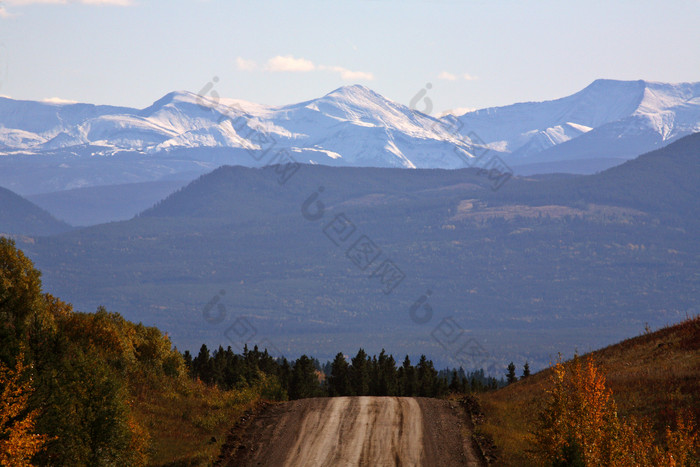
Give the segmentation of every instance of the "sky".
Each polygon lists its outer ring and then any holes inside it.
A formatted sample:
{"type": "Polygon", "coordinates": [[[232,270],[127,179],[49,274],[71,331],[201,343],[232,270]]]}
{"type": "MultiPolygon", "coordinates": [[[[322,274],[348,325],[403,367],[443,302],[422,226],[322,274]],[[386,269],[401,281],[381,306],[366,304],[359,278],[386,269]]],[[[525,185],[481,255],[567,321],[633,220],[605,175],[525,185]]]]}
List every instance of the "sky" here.
{"type": "Polygon", "coordinates": [[[251,1],[219,0],[0,0],[0,95],[19,99],[87,102],[144,108],[170,91],[216,92],[221,96],[272,105],[290,104],[319,97],[343,85],[362,84],[403,105],[416,101],[416,108],[431,114],[558,98],[572,94],[599,78],[675,82],[700,81],[700,0],[672,1],[587,1],[315,0],[251,1]]]}

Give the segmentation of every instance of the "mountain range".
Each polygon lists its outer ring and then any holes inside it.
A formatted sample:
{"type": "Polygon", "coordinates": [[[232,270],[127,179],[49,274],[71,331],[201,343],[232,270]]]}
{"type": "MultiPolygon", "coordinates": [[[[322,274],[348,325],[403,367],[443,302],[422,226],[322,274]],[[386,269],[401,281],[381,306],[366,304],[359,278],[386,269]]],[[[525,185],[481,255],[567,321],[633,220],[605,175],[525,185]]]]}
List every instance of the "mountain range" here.
{"type": "Polygon", "coordinates": [[[503,167],[511,166],[516,173],[551,172],[593,173],[700,130],[700,83],[671,84],[643,81],[598,80],[573,95],[552,101],[522,103],[436,118],[390,100],[365,87],[357,85],[340,88],[320,98],[285,106],[269,106],[189,92],[171,92],[144,109],[84,104],[61,104],[0,98],[0,185],[24,195],[45,193],[91,186],[170,180],[190,180],[221,165],[261,166],[288,161],[335,166],[453,169],[483,164],[497,156],[503,167]]]}

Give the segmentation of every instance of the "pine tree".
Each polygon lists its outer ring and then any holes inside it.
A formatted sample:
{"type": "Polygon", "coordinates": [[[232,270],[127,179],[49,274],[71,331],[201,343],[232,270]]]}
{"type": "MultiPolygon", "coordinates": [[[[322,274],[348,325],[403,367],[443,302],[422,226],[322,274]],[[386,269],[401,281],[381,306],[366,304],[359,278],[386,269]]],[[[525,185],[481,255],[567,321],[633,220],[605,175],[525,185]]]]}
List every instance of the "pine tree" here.
{"type": "Polygon", "coordinates": [[[209,351],[206,344],[202,344],[198,356],[193,359],[193,369],[194,375],[207,385],[211,385],[213,382],[213,367],[209,351]]]}
{"type": "Polygon", "coordinates": [[[226,354],[221,344],[218,349],[214,353],[212,360],[211,366],[212,372],[211,379],[212,377],[212,384],[220,387],[224,387],[224,380],[225,370],[227,365],[226,354]]]}
{"type": "Polygon", "coordinates": [[[399,387],[400,396],[412,397],[417,395],[417,385],[415,369],[411,364],[410,358],[407,354],[401,367],[398,371],[399,387]]]}
{"type": "Polygon", "coordinates": [[[351,390],[349,377],[349,366],[341,351],[335,357],[332,363],[328,386],[330,396],[347,396],[351,394],[351,390]]]}
{"type": "Polygon", "coordinates": [[[523,371],[522,378],[520,379],[524,379],[530,376],[530,370],[528,361],[526,361],[523,368],[523,371]]]}
{"type": "Polygon", "coordinates": [[[510,362],[507,368],[507,372],[506,375],[508,384],[511,384],[517,381],[517,377],[515,373],[515,366],[513,362],[510,362]]]}
{"type": "Polygon", "coordinates": [[[417,392],[419,397],[434,397],[437,393],[437,371],[434,369],[432,361],[429,361],[425,355],[421,355],[418,365],[416,367],[416,371],[418,384],[418,388],[417,392]]]}
{"type": "Polygon", "coordinates": [[[393,396],[398,395],[398,391],[399,393],[396,367],[396,363],[392,355],[387,355],[384,349],[382,349],[377,362],[378,368],[378,386],[377,395],[384,396],[393,396]]]}
{"type": "Polygon", "coordinates": [[[293,365],[291,382],[289,392],[290,399],[296,399],[312,397],[320,395],[320,388],[315,366],[313,361],[307,355],[302,355],[293,365]]]}
{"type": "Polygon", "coordinates": [[[368,357],[365,351],[361,347],[356,356],[351,360],[350,377],[350,382],[352,390],[352,394],[358,396],[369,395],[370,388],[369,383],[369,370],[368,357]]]}
{"type": "Polygon", "coordinates": [[[380,396],[380,372],[379,365],[375,354],[372,358],[368,358],[369,390],[368,395],[375,396],[380,396]]]}
{"type": "Polygon", "coordinates": [[[286,358],[282,358],[277,374],[281,385],[283,390],[288,394],[290,393],[291,382],[292,378],[292,368],[289,362],[286,358]]]}
{"type": "Polygon", "coordinates": [[[450,392],[455,393],[459,392],[461,388],[461,386],[458,374],[457,375],[457,370],[453,370],[449,387],[450,392]]]}
{"type": "Polygon", "coordinates": [[[192,361],[193,359],[191,353],[187,350],[186,349],[183,355],[183,358],[185,366],[190,377],[193,377],[192,372],[192,361]]]}

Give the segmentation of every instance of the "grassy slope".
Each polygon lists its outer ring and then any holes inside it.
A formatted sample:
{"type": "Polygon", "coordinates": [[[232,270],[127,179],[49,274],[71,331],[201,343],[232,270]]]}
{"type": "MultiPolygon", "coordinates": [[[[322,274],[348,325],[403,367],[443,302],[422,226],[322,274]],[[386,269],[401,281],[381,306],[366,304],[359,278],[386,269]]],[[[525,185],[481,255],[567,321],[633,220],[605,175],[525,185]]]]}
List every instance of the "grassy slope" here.
{"type": "Polygon", "coordinates": [[[188,377],[173,378],[145,375],[143,379],[129,382],[132,404],[137,421],[147,430],[150,440],[149,464],[156,466],[190,466],[211,465],[217,458],[227,433],[235,421],[242,416],[245,411],[254,407],[260,399],[260,390],[256,387],[238,390],[222,391],[215,387],[209,387],[188,377]]]}
{"type": "MultiPolygon", "coordinates": [[[[588,354],[603,368],[621,416],[647,417],[653,424],[659,435],[666,425],[672,423],[678,411],[688,409],[693,412],[696,420],[700,420],[700,315],[679,324],[633,338],[588,354]]],[[[497,465],[531,465],[527,452],[530,447],[535,420],[545,389],[549,382],[551,371],[547,369],[533,375],[529,378],[492,393],[487,393],[479,397],[487,419],[479,429],[492,436],[499,448],[497,465]]]]}

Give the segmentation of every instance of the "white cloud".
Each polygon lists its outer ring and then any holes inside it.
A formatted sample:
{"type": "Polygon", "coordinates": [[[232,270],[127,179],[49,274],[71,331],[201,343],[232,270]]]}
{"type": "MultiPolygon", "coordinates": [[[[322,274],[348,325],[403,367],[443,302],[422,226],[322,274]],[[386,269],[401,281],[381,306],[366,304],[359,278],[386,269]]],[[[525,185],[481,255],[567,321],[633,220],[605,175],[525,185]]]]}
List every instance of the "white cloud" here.
{"type": "Polygon", "coordinates": [[[447,71],[443,71],[438,75],[438,79],[451,81],[455,81],[460,78],[469,81],[476,80],[479,78],[468,73],[464,73],[458,76],[454,74],[447,71]]]}
{"type": "Polygon", "coordinates": [[[346,68],[339,66],[318,65],[307,59],[301,58],[297,58],[291,55],[282,56],[278,55],[267,60],[264,67],[260,68],[254,60],[250,60],[239,57],[236,58],[236,65],[239,71],[254,71],[260,69],[269,72],[301,72],[324,71],[340,74],[341,79],[347,81],[358,81],[365,80],[369,81],[374,80],[374,76],[372,72],[350,70],[346,68]]]}
{"type": "Polygon", "coordinates": [[[340,73],[343,80],[353,81],[362,80],[370,80],[368,81],[374,80],[374,75],[370,72],[354,71],[343,69],[340,73]]]}
{"type": "Polygon", "coordinates": [[[275,56],[267,61],[266,69],[275,72],[306,72],[313,71],[316,67],[311,61],[301,58],[295,58],[290,55],[285,56],[275,56]]]}
{"type": "Polygon", "coordinates": [[[338,66],[327,66],[321,65],[318,69],[339,73],[342,79],[347,81],[370,80],[368,81],[374,80],[374,76],[372,72],[355,71],[349,70],[345,68],[338,66]]]}
{"type": "Polygon", "coordinates": [[[451,73],[446,71],[442,71],[438,76],[438,78],[444,80],[455,81],[457,78],[457,76],[451,73]]]}
{"type": "Polygon", "coordinates": [[[253,60],[248,60],[241,57],[237,57],[236,60],[236,64],[238,69],[242,71],[253,71],[257,69],[257,63],[253,60]]]}
{"type": "Polygon", "coordinates": [[[53,97],[44,99],[43,98],[43,102],[55,104],[73,104],[77,103],[77,101],[64,99],[57,97],[53,97]]]}

